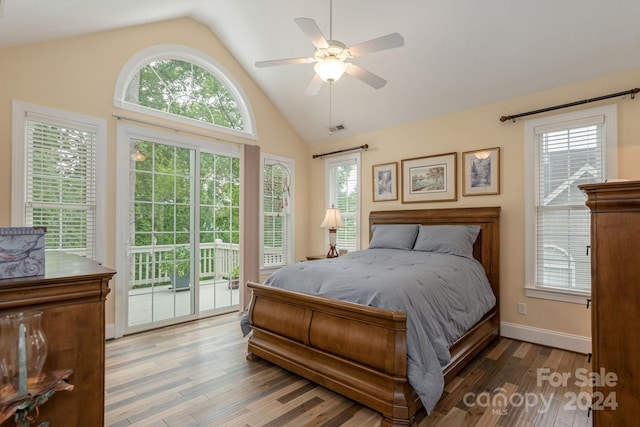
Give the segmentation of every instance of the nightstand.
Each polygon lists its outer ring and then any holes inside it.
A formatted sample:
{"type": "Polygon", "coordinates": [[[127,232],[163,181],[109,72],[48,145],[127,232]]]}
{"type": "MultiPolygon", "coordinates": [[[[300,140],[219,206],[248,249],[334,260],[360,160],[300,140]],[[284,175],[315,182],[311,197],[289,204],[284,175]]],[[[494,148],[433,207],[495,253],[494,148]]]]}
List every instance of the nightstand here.
{"type": "Polygon", "coordinates": [[[324,259],[326,258],[326,254],[322,254],[324,255],[318,255],[306,256],[307,261],[317,260],[324,259]]]}

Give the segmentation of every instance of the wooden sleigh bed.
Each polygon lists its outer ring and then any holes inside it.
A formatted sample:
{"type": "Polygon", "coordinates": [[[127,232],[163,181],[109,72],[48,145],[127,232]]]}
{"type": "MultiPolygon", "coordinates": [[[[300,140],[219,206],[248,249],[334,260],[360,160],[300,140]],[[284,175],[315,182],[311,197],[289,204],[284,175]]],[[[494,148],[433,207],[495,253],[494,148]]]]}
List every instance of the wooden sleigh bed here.
{"type": "MultiPolygon", "coordinates": [[[[253,332],[248,341],[248,358],[262,358],[375,410],[383,415],[382,426],[404,426],[416,424],[416,414],[421,415],[422,403],[407,380],[406,313],[303,294],[250,282],[248,286],[253,292],[248,317],[253,332]]],[[[373,224],[476,225],[482,227],[474,246],[474,257],[482,263],[496,298],[496,306],[450,347],[451,362],[442,369],[446,383],[478,353],[499,335],[499,207],[374,211],[369,215],[370,231],[373,224]]]]}

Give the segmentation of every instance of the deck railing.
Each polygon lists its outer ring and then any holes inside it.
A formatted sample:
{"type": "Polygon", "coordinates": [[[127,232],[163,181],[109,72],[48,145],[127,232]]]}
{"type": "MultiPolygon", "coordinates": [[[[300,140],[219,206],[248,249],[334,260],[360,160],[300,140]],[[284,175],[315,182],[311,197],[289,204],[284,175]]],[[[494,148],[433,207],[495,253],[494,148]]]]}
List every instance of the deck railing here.
{"type": "MultiPolygon", "coordinates": [[[[131,288],[158,283],[169,282],[171,279],[170,270],[166,267],[174,263],[174,249],[181,247],[188,248],[188,245],[156,245],[154,246],[136,246],[131,249],[131,253],[134,258],[133,263],[132,279],[130,283],[131,288]]],[[[239,245],[217,241],[212,243],[200,243],[199,281],[228,279],[239,264],[239,245]]]]}
{"type": "MultiPolygon", "coordinates": [[[[170,271],[167,267],[174,264],[174,250],[181,247],[188,250],[189,245],[155,245],[153,246],[136,246],[131,248],[131,256],[133,256],[133,265],[131,273],[130,288],[134,288],[172,281],[170,271]]],[[[212,243],[201,243],[199,261],[199,282],[214,281],[229,279],[239,265],[239,244],[227,243],[220,241],[216,241],[212,243]]],[[[264,266],[281,266],[284,259],[283,248],[263,247],[264,266]]],[[[85,250],[81,248],[74,250],[64,250],[66,252],[84,255],[85,250]]]]}

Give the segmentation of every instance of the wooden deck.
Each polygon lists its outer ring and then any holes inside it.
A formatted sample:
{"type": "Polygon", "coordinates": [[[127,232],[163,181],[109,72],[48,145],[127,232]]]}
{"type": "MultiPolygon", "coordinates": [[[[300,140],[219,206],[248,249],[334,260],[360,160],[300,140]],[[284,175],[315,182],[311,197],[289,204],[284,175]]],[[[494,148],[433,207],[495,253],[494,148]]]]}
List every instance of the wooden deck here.
{"type": "MultiPolygon", "coordinates": [[[[154,321],[160,321],[193,314],[193,300],[190,289],[174,291],[169,284],[154,287],[151,292],[151,288],[134,289],[129,291],[128,303],[129,307],[129,325],[133,327],[154,321]]],[[[217,312],[236,310],[239,304],[239,292],[238,288],[229,289],[229,282],[225,280],[209,281],[200,282],[199,308],[200,312],[208,311],[217,312]]]]}

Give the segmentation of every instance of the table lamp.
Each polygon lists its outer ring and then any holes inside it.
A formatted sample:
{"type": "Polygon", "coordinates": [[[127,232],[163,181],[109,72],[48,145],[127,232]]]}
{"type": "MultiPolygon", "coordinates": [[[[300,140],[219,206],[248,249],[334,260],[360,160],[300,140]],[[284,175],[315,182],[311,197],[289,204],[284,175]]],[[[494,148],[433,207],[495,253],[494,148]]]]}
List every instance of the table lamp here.
{"type": "Polygon", "coordinates": [[[338,257],[339,255],[336,249],[336,229],[339,227],[345,227],[341,217],[339,209],[334,207],[332,204],[332,207],[327,209],[324,219],[320,226],[324,228],[329,228],[329,241],[330,247],[329,251],[326,256],[328,258],[338,257]]]}

